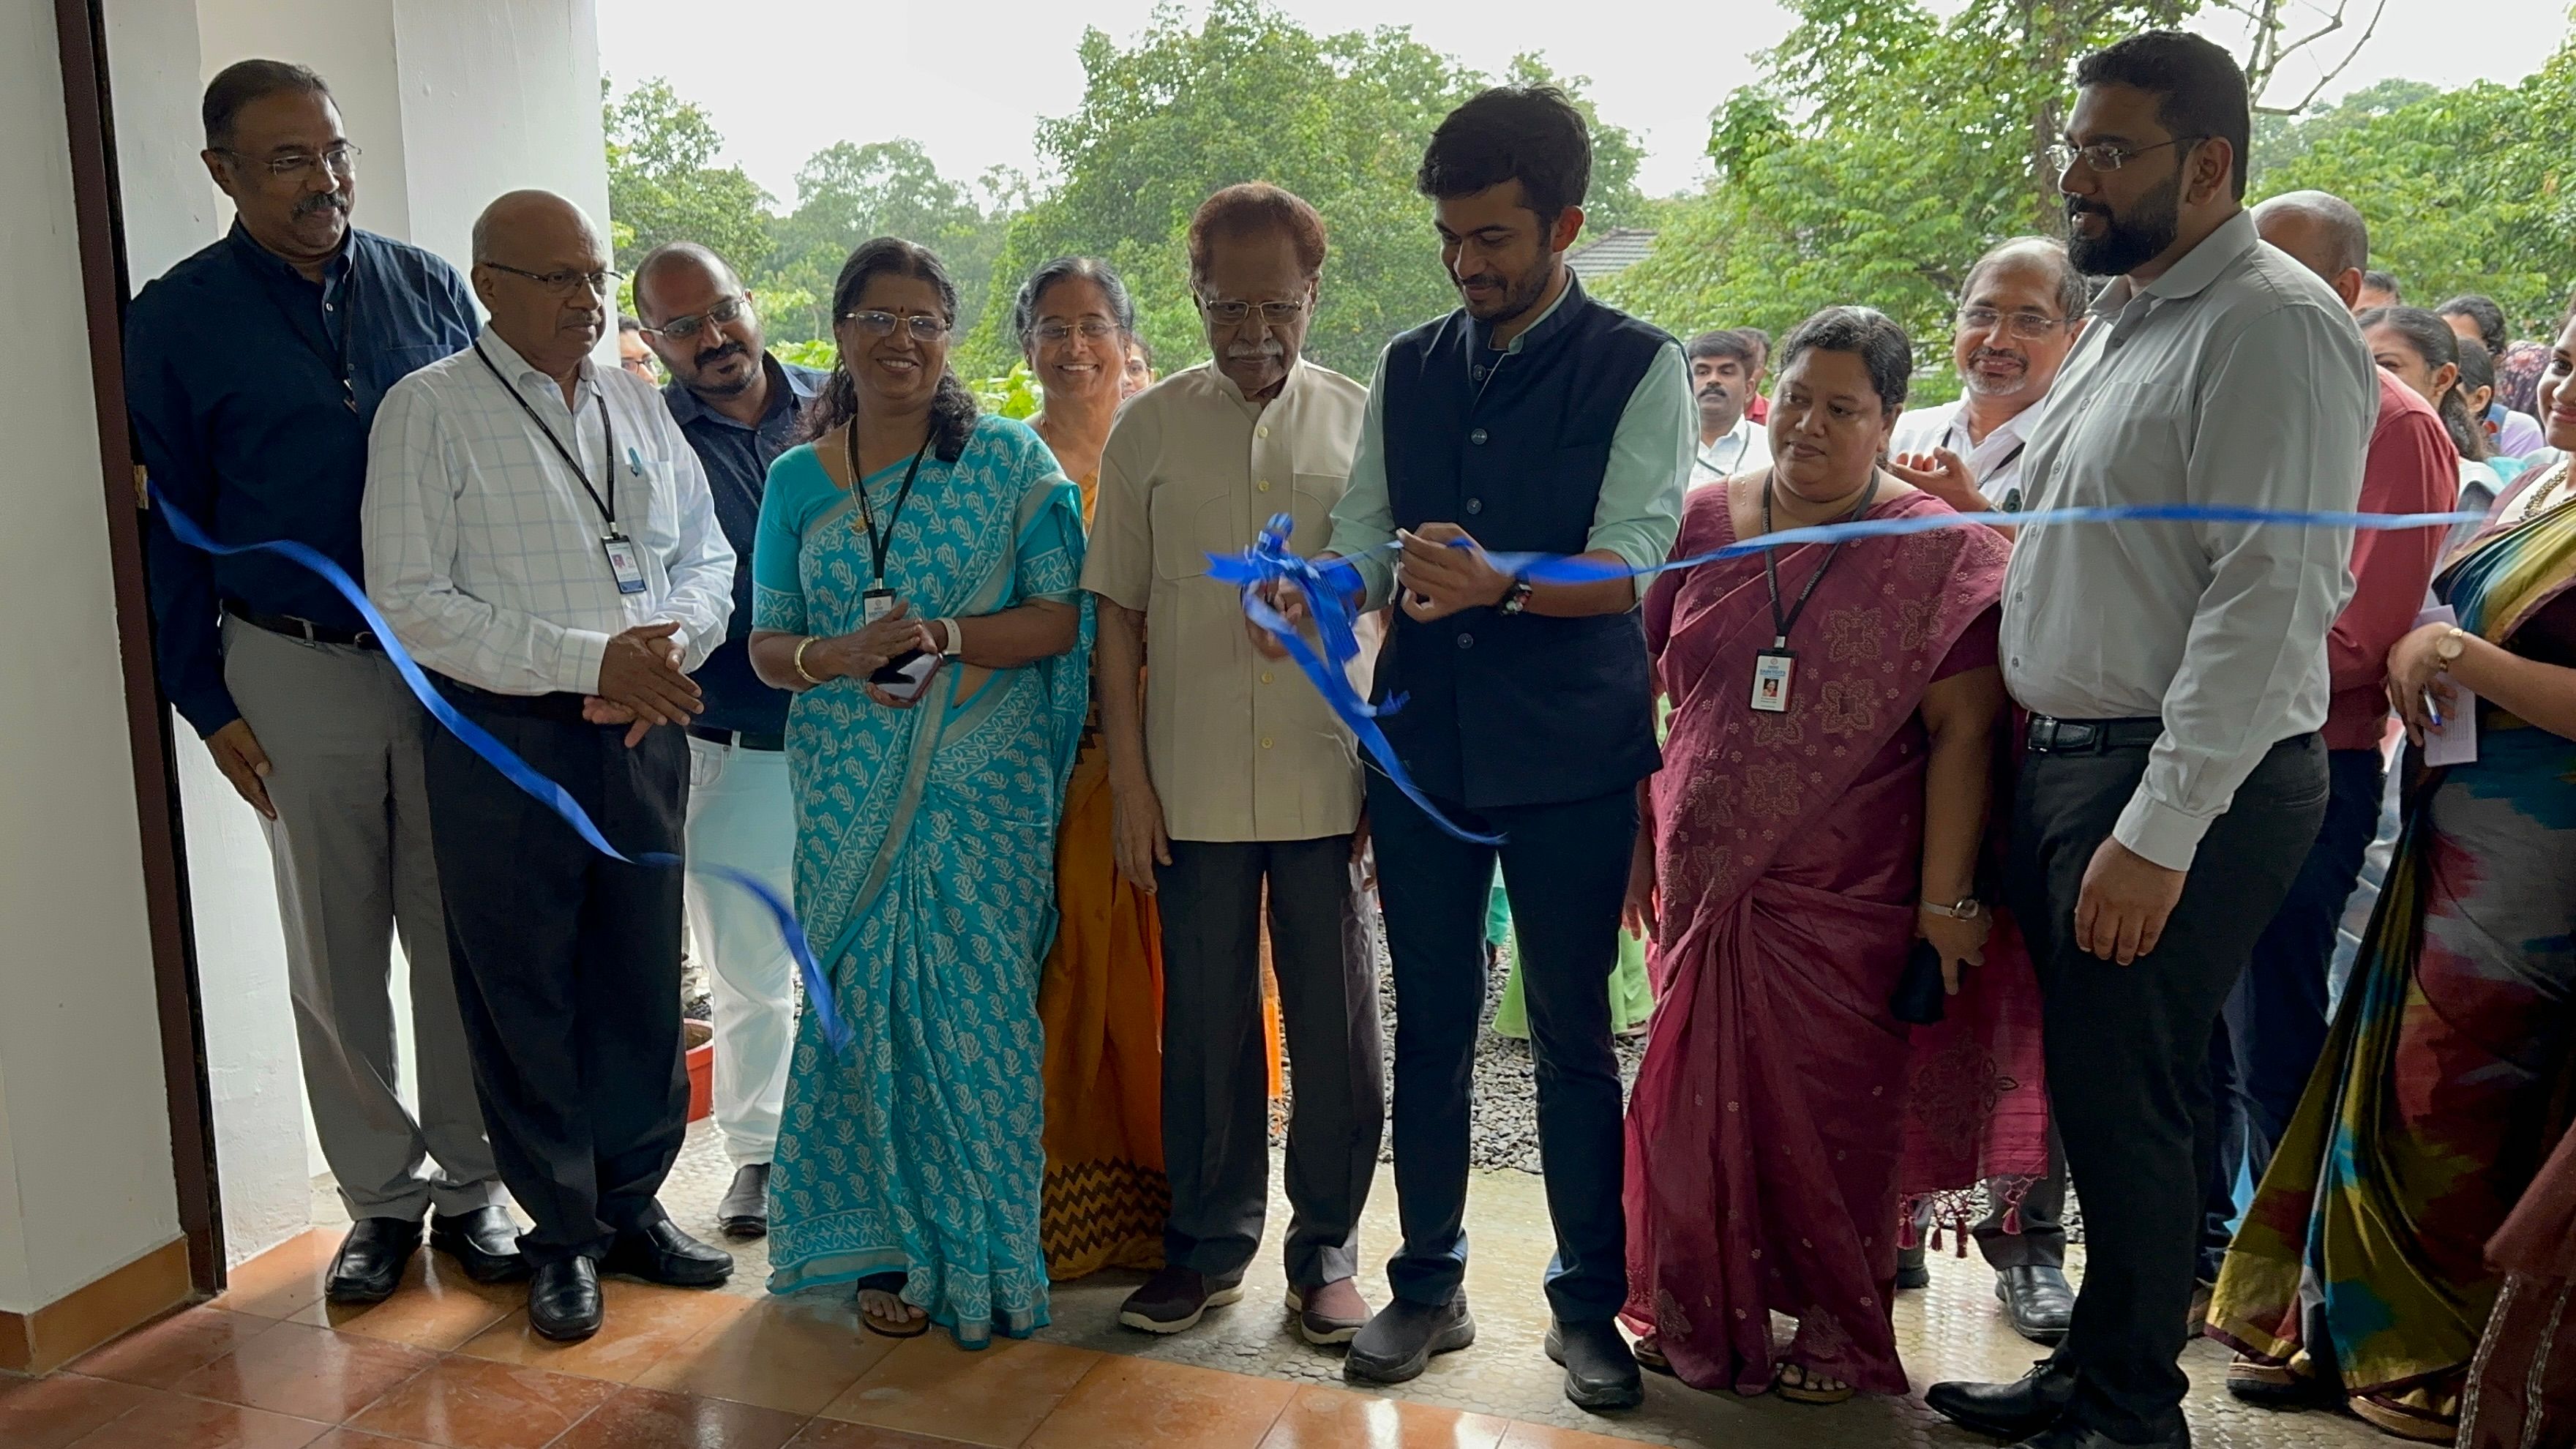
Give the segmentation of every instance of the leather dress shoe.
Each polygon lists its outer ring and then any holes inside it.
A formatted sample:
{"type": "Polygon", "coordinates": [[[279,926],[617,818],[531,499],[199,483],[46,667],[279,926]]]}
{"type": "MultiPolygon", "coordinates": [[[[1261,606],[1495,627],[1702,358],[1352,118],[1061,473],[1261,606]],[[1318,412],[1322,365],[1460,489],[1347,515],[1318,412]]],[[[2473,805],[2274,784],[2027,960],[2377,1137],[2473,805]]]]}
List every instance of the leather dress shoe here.
{"type": "Polygon", "coordinates": [[[1614,1324],[1607,1321],[1568,1324],[1552,1319],[1543,1344],[1549,1358],[1565,1368],[1564,1391],[1569,1402],[1589,1411],[1632,1409],[1641,1405],[1644,1391],[1638,1362],[1614,1324]]]}
{"type": "Polygon", "coordinates": [[[2051,1346],[2062,1340],[2069,1328],[2075,1297],[2060,1268],[2043,1265],[2008,1267],[1998,1270],[1995,1292],[2016,1332],[2034,1343],[2051,1346]]]}
{"type": "Polygon", "coordinates": [[[1442,1305],[1425,1305],[1398,1298],[1374,1315],[1351,1341],[1345,1361],[1345,1378],[1351,1382],[1393,1385],[1419,1376],[1432,1355],[1463,1349],[1474,1342],[1476,1329],[1462,1288],[1442,1305]]]}
{"type": "Polygon", "coordinates": [[[768,1162],[740,1166],[717,1208],[718,1227],[725,1236],[736,1239],[756,1239],[766,1235],[768,1222],[767,1187],[771,1170],[768,1162]]]}
{"type": "Polygon", "coordinates": [[[422,1227],[418,1220],[372,1217],[356,1221],[330,1263],[325,1294],[330,1302],[344,1304],[373,1304],[392,1295],[407,1264],[422,1242],[422,1227]]]}
{"type": "Polygon", "coordinates": [[[2048,1430],[2060,1417],[2078,1385],[2074,1371],[2057,1368],[2053,1360],[2039,1360],[2025,1377],[2008,1383],[1943,1382],[1934,1384],[1925,1394],[1926,1405],[1952,1422],[1999,1439],[2016,1440],[2048,1430]]]}
{"type": "Polygon", "coordinates": [[[589,1338],[601,1328],[603,1314],[601,1291],[595,1265],[586,1257],[578,1255],[537,1266],[530,1282],[528,1308],[530,1326],[548,1340],[567,1342],[589,1338]]]}
{"type": "Polygon", "coordinates": [[[603,1265],[606,1271],[633,1276],[665,1286],[702,1287],[718,1285],[730,1276],[734,1262],[731,1254],[696,1240],[666,1217],[648,1227],[618,1233],[603,1265]]]}
{"type": "Polygon", "coordinates": [[[529,1264],[517,1248],[519,1230],[505,1208],[491,1205],[460,1214],[432,1216],[428,1240],[433,1248],[454,1258],[473,1281],[486,1284],[510,1283],[529,1276],[529,1264]]]}
{"type": "Polygon", "coordinates": [[[2191,1449],[2192,1441],[2188,1427],[2177,1414],[2174,1429],[2166,1435],[2136,1444],[2114,1439],[2098,1431],[2069,1424],[2054,1426],[2019,1442],[2012,1449],[2191,1449]]]}

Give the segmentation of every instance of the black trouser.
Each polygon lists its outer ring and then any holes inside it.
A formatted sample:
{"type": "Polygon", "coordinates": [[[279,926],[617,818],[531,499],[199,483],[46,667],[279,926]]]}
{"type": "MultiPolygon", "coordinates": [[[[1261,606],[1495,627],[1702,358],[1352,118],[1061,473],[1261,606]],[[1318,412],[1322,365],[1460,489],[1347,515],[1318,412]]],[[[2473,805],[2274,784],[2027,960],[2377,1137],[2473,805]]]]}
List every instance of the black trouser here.
{"type": "Polygon", "coordinates": [[[1274,970],[1295,1090],[1284,1167],[1292,1220],[1283,1246],[1287,1281],[1301,1292],[1356,1275],[1358,1228],[1383,1140],[1384,1082],[1374,941],[1352,853],[1351,835],[1283,842],[1170,842],[1171,863],[1157,870],[1164,980],[1163,1141],[1173,1203],[1165,1234],[1165,1261],[1220,1279],[1241,1273],[1258,1248],[1268,1197],[1268,1061],[1261,1006],[1259,925],[1266,877],[1274,970]]]}
{"type": "Polygon", "coordinates": [[[2322,1053],[2328,1031],[2327,1000],[2337,931],[2379,824],[2385,785],[2384,763],[2377,749],[2329,751],[2330,795],[2323,823],[2286,898],[2254,946],[2246,971],[2229,998],[2211,1049],[2212,1078],[2222,1119],[2220,1139],[2205,1185],[2209,1229],[2203,1239],[2201,1278],[2212,1281],[2226,1245],[2240,1167],[2258,1183],[2322,1053]]]}
{"type": "MultiPolygon", "coordinates": [[[[1627,1296],[1624,1253],[1622,1095],[1611,1033],[1607,982],[1616,965],[1621,911],[1638,820],[1633,788],[1584,800],[1478,811],[1440,801],[1441,812],[1468,829],[1507,837],[1498,853],[1512,912],[1536,1075],[1538,1124],[1545,1188],[1558,1245],[1545,1288],[1555,1316],[1568,1323],[1607,1322],[1627,1296]]],[[[1486,998],[1485,913],[1498,850],[1461,841],[1443,831],[1374,771],[1368,780],[1372,827],[1398,1000],[1393,1118],[1394,1164],[1404,1245],[1388,1267],[1393,1293],[1416,1303],[1445,1303],[1462,1281],[1468,1246],[1463,1221],[1469,1168],[1473,1063],[1486,998]]]]}
{"type": "Polygon", "coordinates": [[[2177,1432],[2187,1381],[2177,1362],[2186,1332],[2200,1224],[2201,1164],[2217,1125],[2205,1063],[2213,1028],[2256,939],[2282,902],[2323,818],[2328,788],[2324,746],[2310,733],[2270,748],[2201,841],[2182,894],[2155,949],[2126,967],[2079,951],[2074,942],[2074,914],[2085,870],[2130,799],[2149,760],[2145,745],[2084,753],[2027,753],[2014,807],[2012,901],[2033,951],[2044,996],[2046,1056],[2052,1105],[2087,1226],[2087,1264],[2071,1327],[2054,1360],[2079,1376],[2070,1421],[2124,1442],[2146,1442],[2177,1432]]]}
{"type": "MultiPolygon", "coordinates": [[[[605,1253],[616,1234],[661,1221],[656,1194],[683,1142],[688,1094],[679,1022],[682,873],[677,867],[622,864],[597,853],[558,818],[445,730],[429,737],[426,762],[432,829],[460,1005],[480,1100],[503,1182],[537,1225],[521,1238],[521,1251],[538,1264],[605,1253]]],[[[581,723],[577,696],[507,697],[446,687],[459,709],[571,794],[612,844],[629,855],[681,850],[689,763],[685,736],[678,728],[654,728],[634,750],[624,748],[621,729],[581,723]]]]}

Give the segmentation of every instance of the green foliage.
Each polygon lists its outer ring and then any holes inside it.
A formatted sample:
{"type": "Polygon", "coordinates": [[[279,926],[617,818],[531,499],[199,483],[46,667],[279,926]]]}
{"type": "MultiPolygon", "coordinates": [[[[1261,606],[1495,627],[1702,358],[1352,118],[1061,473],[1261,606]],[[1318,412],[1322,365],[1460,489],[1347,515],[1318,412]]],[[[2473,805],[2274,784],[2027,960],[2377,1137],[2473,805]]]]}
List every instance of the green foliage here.
{"type": "Polygon", "coordinates": [[[2350,94],[2332,106],[2321,106],[2298,118],[2266,113],[2255,115],[2248,169],[2250,195],[2275,194],[2269,183],[2270,172],[2305,156],[2320,142],[2440,94],[2438,86],[2400,78],[2390,78],[2350,94]]]}
{"type": "Polygon", "coordinates": [[[746,277],[770,251],[767,208],[770,198],[739,167],[716,165],[723,141],[703,109],[679,99],[666,80],[655,78],[618,99],[603,99],[614,251],[618,267],[628,271],[645,252],[667,241],[692,240],[708,246],[746,277]]]}
{"type": "Polygon", "coordinates": [[[830,292],[840,267],[857,244],[881,235],[899,236],[938,253],[961,293],[960,332],[969,334],[980,319],[1006,217],[988,216],[965,186],[942,175],[917,141],[899,138],[862,145],[841,141],[813,155],[797,174],[797,208],[770,224],[774,242],[758,287],[772,336],[795,339],[828,337],[830,292]]]}
{"type": "MultiPolygon", "coordinates": [[[[2410,299],[2426,306],[2465,291],[2493,295],[2522,336],[2544,335],[2556,322],[2576,281],[2576,99],[2576,35],[2543,68],[2513,88],[2484,82],[2358,115],[2315,136],[2305,148],[2264,172],[2261,195],[2311,188],[2333,192],[2357,205],[2371,224],[2373,264],[2396,273],[2410,299]]],[[[2321,126],[2344,111],[2340,107],[2305,125],[2321,126]]]]}
{"type": "Polygon", "coordinates": [[[1755,325],[1778,335],[1824,305],[1857,302],[1879,307],[1921,338],[1941,336],[1957,288],[1977,254],[2010,235],[2060,229],[2052,182],[2033,161],[2060,130],[2074,60],[2115,37],[2185,17],[2198,0],[2077,0],[2041,7],[2010,0],[1976,0],[1947,19],[1911,0],[1794,0],[1799,25],[1765,60],[1767,81],[1729,96],[1714,118],[1710,152],[1717,173],[1708,190],[1671,211],[1650,256],[1602,288],[1611,299],[1682,335],[1717,326],[1755,325]]]}
{"type": "MultiPolygon", "coordinates": [[[[1396,28],[1318,36],[1258,0],[1218,0],[1195,27],[1175,8],[1161,11],[1131,48],[1091,30],[1078,48],[1087,87],[1073,114],[1041,122],[1038,141],[1060,185],[1013,220],[997,267],[984,324],[965,346],[961,365],[997,372],[1019,354],[1017,340],[1003,335],[1004,303],[1029,270],[1068,252],[1103,256],[1127,278],[1140,310],[1140,329],[1168,370],[1205,355],[1205,344],[1188,285],[1185,239],[1188,218],[1206,196],[1227,184],[1264,179],[1298,193],[1326,217],[1332,245],[1307,353],[1327,366],[1365,377],[1388,337],[1457,305],[1437,256],[1426,205],[1410,188],[1423,144],[1444,113],[1490,82],[1396,28]]],[[[1598,132],[1593,211],[1606,219],[1642,211],[1634,180],[1639,150],[1632,136],[1607,127],[1598,132]]],[[[1535,56],[1512,65],[1513,80],[1555,80],[1535,56]]]]}

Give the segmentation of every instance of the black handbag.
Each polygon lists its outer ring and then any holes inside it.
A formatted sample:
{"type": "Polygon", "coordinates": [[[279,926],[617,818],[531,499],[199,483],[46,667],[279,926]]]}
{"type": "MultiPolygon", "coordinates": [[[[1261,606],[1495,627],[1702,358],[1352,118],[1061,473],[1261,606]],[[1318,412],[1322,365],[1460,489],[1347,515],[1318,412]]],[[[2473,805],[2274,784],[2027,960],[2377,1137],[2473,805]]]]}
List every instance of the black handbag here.
{"type": "Polygon", "coordinates": [[[1890,999],[1890,1011],[1899,1021],[1914,1025],[1933,1025],[1944,1021],[1947,995],[1939,950],[1927,939],[1917,939],[1890,999]]]}

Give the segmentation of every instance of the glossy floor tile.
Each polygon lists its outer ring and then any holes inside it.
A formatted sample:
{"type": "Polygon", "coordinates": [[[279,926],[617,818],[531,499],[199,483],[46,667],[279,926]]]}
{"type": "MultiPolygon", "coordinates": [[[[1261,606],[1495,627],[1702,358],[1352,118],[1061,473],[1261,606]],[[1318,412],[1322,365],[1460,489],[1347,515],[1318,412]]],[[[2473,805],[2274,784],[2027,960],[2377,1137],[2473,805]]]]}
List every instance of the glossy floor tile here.
{"type": "Polygon", "coordinates": [[[258,1317],[287,1318],[322,1301],[329,1265],[345,1232],[345,1227],[314,1228],[230,1270],[226,1292],[214,1302],[215,1307],[258,1317]]]}
{"type": "Polygon", "coordinates": [[[338,1424],[437,1362],[436,1356],[420,1350],[285,1321],[170,1386],[177,1393],[338,1424]]]}
{"type": "Polygon", "coordinates": [[[864,1331],[849,1295],[820,1293],[758,1301],[731,1318],[719,1321],[673,1350],[635,1381],[643,1386],[721,1398],[802,1415],[818,1414],[862,1375],[894,1351],[897,1342],[864,1331]]]}
{"type": "Polygon", "coordinates": [[[747,1309],[747,1301],[702,1290],[666,1288],[614,1278],[602,1282],[603,1327],[587,1340],[568,1344],[551,1341],[533,1331],[523,1306],[463,1345],[457,1352],[470,1356],[623,1383],[635,1382],[681,1345],[747,1309]]]}
{"type": "Polygon", "coordinates": [[[394,1296],[374,1305],[344,1305],[315,1300],[292,1315],[290,1320],[437,1352],[454,1350],[525,1305],[526,1284],[479,1285],[471,1280],[446,1256],[425,1249],[413,1257],[394,1296]]]}
{"type": "Polygon", "coordinates": [[[61,1372],[40,1380],[0,1374],[0,1444],[13,1449],[62,1449],[142,1403],[148,1391],[133,1385],[61,1372]]]}
{"type": "Polygon", "coordinates": [[[938,1331],[904,1342],[823,1409],[824,1416],[1006,1449],[1021,1444],[1091,1370],[1111,1360],[1105,1356],[1046,1342],[998,1340],[982,1352],[963,1352],[938,1331]]]}
{"type": "Polygon", "coordinates": [[[727,1401],[629,1387],[590,1414],[552,1444],[551,1449],[784,1449],[808,1420],[800,1416],[727,1401]]]}
{"type": "Polygon", "coordinates": [[[1321,1386],[1309,1386],[1299,1389],[1274,1422],[1259,1449],[1496,1449],[1511,1424],[1503,1418],[1321,1386]]]}
{"type": "Polygon", "coordinates": [[[1028,1449],[1083,1449],[1112,1444],[1145,1449],[1257,1449],[1298,1389],[1293,1384],[1138,1358],[1111,1358],[1083,1377],[1061,1404],[1024,1442],[1028,1449]]]}
{"type": "Polygon", "coordinates": [[[304,1449],[332,1427],[325,1423],[158,1391],[149,1391],[138,1405],[75,1443],[76,1449],[279,1449],[304,1449]]]}
{"type": "Polygon", "coordinates": [[[74,1373],[164,1389],[276,1327],[274,1320],[230,1312],[211,1306],[184,1309],[87,1354],[69,1366],[74,1373]]]}
{"type": "Polygon", "coordinates": [[[352,1418],[350,1427],[397,1437],[411,1438],[452,1449],[541,1449],[617,1394],[617,1386],[603,1381],[452,1355],[352,1418]]]}

